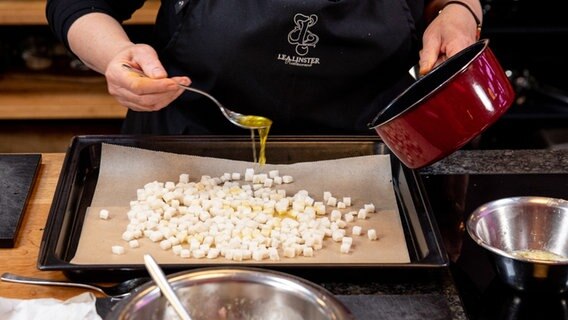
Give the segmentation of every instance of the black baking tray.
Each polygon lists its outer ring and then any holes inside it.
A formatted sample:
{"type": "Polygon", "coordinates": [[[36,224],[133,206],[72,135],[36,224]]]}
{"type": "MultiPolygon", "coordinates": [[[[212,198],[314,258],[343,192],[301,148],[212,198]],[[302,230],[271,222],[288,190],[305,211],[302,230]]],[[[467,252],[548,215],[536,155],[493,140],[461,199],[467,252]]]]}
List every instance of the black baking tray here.
{"type": "MultiPolygon", "coordinates": [[[[43,270],[60,270],[69,278],[76,280],[111,281],[147,275],[144,265],[79,265],[70,263],[76,250],[86,210],[90,206],[98,178],[102,144],[106,143],[140,148],[150,150],[247,161],[252,161],[252,150],[250,137],[202,136],[153,136],[106,135],[102,136],[77,136],[73,138],[66,154],[45,228],[38,258],[38,269],[43,270]]],[[[292,273],[321,272],[337,272],[347,268],[356,268],[377,270],[396,269],[430,269],[448,266],[448,258],[442,243],[440,234],[432,213],[418,172],[406,167],[392,154],[391,161],[393,183],[410,257],[410,263],[364,264],[336,265],[308,264],[285,266],[270,266],[270,268],[292,273]]],[[[378,137],[360,136],[270,136],[265,154],[269,162],[275,164],[284,164],[378,154],[390,154],[389,150],[378,137]]],[[[189,264],[177,265],[161,265],[166,273],[186,270],[197,266],[189,264]]],[[[243,267],[247,263],[238,263],[243,267]]]]}

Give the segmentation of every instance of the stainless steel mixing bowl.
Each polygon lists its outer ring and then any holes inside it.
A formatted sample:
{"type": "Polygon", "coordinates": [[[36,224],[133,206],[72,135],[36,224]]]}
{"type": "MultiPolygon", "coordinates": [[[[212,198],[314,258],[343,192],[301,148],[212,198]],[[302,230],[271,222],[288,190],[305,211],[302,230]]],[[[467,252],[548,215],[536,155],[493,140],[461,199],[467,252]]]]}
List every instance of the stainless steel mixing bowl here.
{"type": "MultiPolygon", "coordinates": [[[[193,320],[238,319],[294,320],[298,319],[331,320],[354,319],[349,310],[327,290],[307,280],[284,273],[257,268],[203,268],[180,272],[168,276],[168,280],[187,309],[193,320]]],[[[105,319],[175,319],[175,313],[173,309],[161,295],[159,288],[150,282],[134,292],[130,297],[116,305],[105,319]]]]}
{"type": "Polygon", "coordinates": [[[473,240],[488,251],[495,266],[497,275],[507,284],[514,288],[521,290],[540,290],[564,292],[568,287],[568,201],[560,199],[541,197],[513,197],[501,199],[482,205],[471,214],[467,221],[466,229],[473,240]]]}

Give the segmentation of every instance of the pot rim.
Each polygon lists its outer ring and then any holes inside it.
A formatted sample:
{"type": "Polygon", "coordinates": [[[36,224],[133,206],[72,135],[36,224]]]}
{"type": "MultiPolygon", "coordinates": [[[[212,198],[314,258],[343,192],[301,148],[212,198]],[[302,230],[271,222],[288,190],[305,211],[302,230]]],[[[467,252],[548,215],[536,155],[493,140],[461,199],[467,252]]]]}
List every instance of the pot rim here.
{"type": "Polygon", "coordinates": [[[457,76],[461,74],[482,54],[488,49],[489,39],[481,39],[449,58],[445,61],[437,66],[428,73],[414,82],[394,99],[382,110],[375,117],[367,126],[371,129],[375,129],[388,123],[400,117],[416,107],[431,96],[439,91],[457,76]],[[384,120],[379,120],[387,113],[391,107],[409,92],[421,83],[431,78],[444,66],[453,62],[471,50],[475,47],[480,45],[482,46],[476,54],[466,63],[449,77],[429,92],[396,114],[389,116],[384,120]],[[379,121],[382,121],[378,124],[375,124],[379,121]]]}
{"type": "Polygon", "coordinates": [[[484,204],[479,207],[467,218],[466,229],[471,238],[479,245],[501,258],[507,258],[526,263],[552,266],[556,265],[560,266],[564,266],[568,265],[568,259],[564,260],[543,260],[520,257],[503,250],[490,245],[482,239],[475,231],[475,227],[477,226],[477,222],[485,216],[493,212],[486,210],[495,205],[511,205],[536,201],[540,203],[555,203],[559,206],[564,207],[568,207],[568,201],[563,199],[537,196],[519,196],[499,199],[484,204]]]}
{"type": "MultiPolygon", "coordinates": [[[[335,295],[325,288],[304,278],[291,274],[280,271],[256,267],[240,266],[212,266],[208,267],[201,267],[180,271],[165,276],[175,289],[177,283],[182,283],[185,281],[195,284],[208,283],[213,280],[218,279],[222,282],[236,281],[241,282],[247,282],[259,284],[265,284],[272,287],[287,286],[286,290],[301,296],[308,298],[321,307],[325,306],[341,319],[349,320],[354,318],[351,312],[335,295]]],[[[152,280],[137,288],[126,298],[115,305],[111,310],[106,319],[119,319],[127,310],[128,305],[141,303],[144,298],[154,294],[159,294],[160,290],[152,280]]]]}

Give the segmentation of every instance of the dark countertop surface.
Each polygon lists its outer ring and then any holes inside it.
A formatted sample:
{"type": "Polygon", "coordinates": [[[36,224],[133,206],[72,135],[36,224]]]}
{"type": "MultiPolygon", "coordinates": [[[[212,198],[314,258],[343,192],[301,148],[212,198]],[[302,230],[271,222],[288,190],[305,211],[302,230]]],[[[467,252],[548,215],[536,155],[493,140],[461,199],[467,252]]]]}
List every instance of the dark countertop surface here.
{"type": "Polygon", "coordinates": [[[420,174],[507,174],[530,173],[568,173],[568,150],[564,149],[553,149],[549,150],[541,149],[534,150],[460,150],[456,152],[444,159],[420,170],[420,174]]]}
{"type": "MultiPolygon", "coordinates": [[[[321,281],[316,278],[307,278],[321,285],[334,294],[350,308],[357,319],[510,319],[519,318],[519,310],[529,310],[524,318],[529,319],[537,307],[531,306],[531,297],[520,296],[497,283],[490,267],[485,264],[470,263],[474,259],[484,262],[475,256],[479,254],[463,232],[463,222],[467,217],[467,212],[485,198],[476,196],[476,186],[486,184],[499,186],[499,178],[514,179],[537,178],[563,185],[559,195],[568,198],[568,150],[540,150],[461,150],[438,162],[419,171],[423,178],[426,191],[450,257],[450,266],[425,270],[389,270],[377,272],[372,270],[348,272],[332,281],[327,278],[321,281]],[[470,190],[475,196],[470,196],[462,190],[470,190]],[[460,203],[454,199],[472,199],[460,203]],[[524,305],[518,306],[519,299],[524,299],[524,305]],[[458,214],[450,211],[457,208],[458,214]]],[[[101,299],[98,307],[103,316],[111,305],[101,299]]],[[[514,183],[519,189],[501,188],[513,194],[523,189],[524,184],[514,183]]],[[[508,196],[507,192],[494,192],[495,197],[508,196]]],[[[548,319],[556,318],[557,313],[553,313],[548,319]]]]}

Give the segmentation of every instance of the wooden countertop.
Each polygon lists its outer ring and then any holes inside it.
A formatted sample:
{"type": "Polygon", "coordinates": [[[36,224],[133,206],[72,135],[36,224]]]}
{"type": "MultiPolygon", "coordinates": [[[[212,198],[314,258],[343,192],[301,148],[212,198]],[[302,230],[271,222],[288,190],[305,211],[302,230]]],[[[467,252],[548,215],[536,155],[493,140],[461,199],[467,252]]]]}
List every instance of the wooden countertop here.
{"type": "MultiPolygon", "coordinates": [[[[47,219],[65,155],[61,153],[43,154],[40,169],[29,202],[25,211],[19,235],[15,247],[7,249],[0,249],[0,273],[10,272],[22,275],[46,278],[46,279],[67,280],[62,272],[48,271],[41,271],[37,269],[37,258],[45,224],[47,219]]],[[[65,300],[81,293],[86,290],[67,287],[43,286],[11,283],[0,281],[0,296],[6,298],[30,299],[35,298],[53,298],[65,300]]]]}

